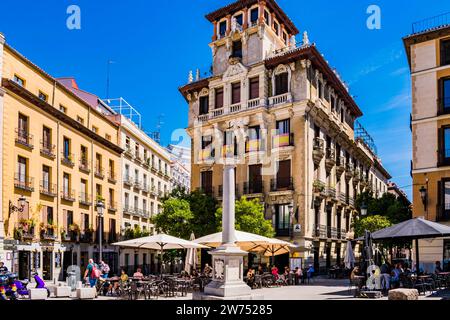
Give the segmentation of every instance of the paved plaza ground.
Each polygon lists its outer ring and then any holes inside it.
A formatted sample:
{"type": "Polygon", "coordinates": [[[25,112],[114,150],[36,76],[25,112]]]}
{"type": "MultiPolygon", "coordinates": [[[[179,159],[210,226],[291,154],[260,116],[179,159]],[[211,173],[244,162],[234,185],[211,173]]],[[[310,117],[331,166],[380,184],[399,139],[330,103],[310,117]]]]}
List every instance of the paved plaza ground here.
{"type": "MultiPolygon", "coordinates": [[[[353,297],[353,293],[348,286],[348,280],[339,280],[323,278],[316,278],[313,283],[308,285],[292,286],[273,288],[266,288],[254,290],[254,293],[263,294],[265,300],[371,300],[373,299],[356,298],[353,297]]],[[[427,301],[449,299],[450,297],[450,290],[445,290],[432,295],[428,292],[427,295],[420,295],[419,300],[427,301]]],[[[187,297],[183,297],[169,298],[159,297],[159,300],[192,300],[192,294],[188,294],[187,297]]],[[[105,297],[101,296],[96,299],[99,300],[118,300],[114,297],[105,297]]],[[[380,299],[374,299],[372,301],[388,300],[387,296],[380,299]]],[[[50,300],[61,300],[53,298],[50,300]]]]}

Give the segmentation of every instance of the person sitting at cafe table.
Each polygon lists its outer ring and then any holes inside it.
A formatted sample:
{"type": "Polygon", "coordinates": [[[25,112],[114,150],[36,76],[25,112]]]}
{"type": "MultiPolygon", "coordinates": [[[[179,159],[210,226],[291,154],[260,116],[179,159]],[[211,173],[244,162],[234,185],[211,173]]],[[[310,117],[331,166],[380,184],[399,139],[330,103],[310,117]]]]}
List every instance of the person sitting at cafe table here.
{"type": "Polygon", "coordinates": [[[300,284],[300,282],[303,276],[303,272],[301,267],[296,267],[294,272],[295,276],[295,283],[296,285],[300,284]]]}
{"type": "Polygon", "coordinates": [[[444,272],[443,271],[443,270],[441,266],[441,262],[440,261],[436,261],[435,264],[435,272],[436,274],[444,272]]]}
{"type": "Polygon", "coordinates": [[[398,288],[400,285],[400,276],[403,272],[403,271],[400,264],[398,263],[392,271],[391,274],[391,287],[396,288],[398,288]]]}
{"type": "Polygon", "coordinates": [[[247,273],[247,283],[252,289],[255,281],[255,270],[251,268],[250,267],[247,273]]]}
{"type": "Polygon", "coordinates": [[[258,272],[257,270],[258,275],[263,275],[264,273],[264,269],[262,264],[259,264],[258,267],[258,272]]]}
{"type": "Polygon", "coordinates": [[[210,265],[206,263],[204,269],[203,273],[208,276],[212,273],[212,270],[210,266],[208,266],[210,265]]]}
{"type": "Polygon", "coordinates": [[[144,275],[142,274],[142,270],[141,268],[137,268],[136,272],[133,274],[133,278],[136,278],[140,279],[144,278],[144,275]]]}

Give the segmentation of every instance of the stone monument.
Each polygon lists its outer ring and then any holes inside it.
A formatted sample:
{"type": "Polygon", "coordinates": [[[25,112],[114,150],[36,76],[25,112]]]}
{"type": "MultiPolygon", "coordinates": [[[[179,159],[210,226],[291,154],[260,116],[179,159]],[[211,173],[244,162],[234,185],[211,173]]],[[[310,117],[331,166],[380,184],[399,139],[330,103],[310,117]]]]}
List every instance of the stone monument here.
{"type": "Polygon", "coordinates": [[[243,257],[249,253],[242,250],[235,244],[236,240],[235,229],[235,180],[234,171],[235,165],[229,164],[224,164],[223,189],[222,245],[215,250],[209,251],[212,256],[213,279],[205,288],[203,293],[195,293],[192,299],[199,300],[263,300],[262,294],[253,294],[251,288],[244,282],[243,275],[244,274],[243,257]]]}

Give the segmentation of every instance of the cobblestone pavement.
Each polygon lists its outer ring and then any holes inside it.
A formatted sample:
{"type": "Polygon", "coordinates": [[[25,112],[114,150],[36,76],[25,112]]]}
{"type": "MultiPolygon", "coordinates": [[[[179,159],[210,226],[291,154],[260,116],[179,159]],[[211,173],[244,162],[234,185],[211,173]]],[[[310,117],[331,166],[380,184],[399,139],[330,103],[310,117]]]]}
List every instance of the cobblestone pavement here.
{"type": "MultiPolygon", "coordinates": [[[[256,289],[254,293],[263,294],[265,300],[372,300],[361,298],[358,299],[353,297],[353,292],[349,289],[348,280],[340,280],[319,278],[314,280],[314,282],[308,285],[292,286],[273,288],[256,289]]],[[[428,294],[419,296],[419,300],[441,300],[450,297],[450,291],[446,290],[434,295],[428,294]]],[[[192,300],[192,294],[188,294],[187,297],[166,298],[162,297],[157,298],[160,300],[192,300]]],[[[114,297],[106,297],[100,296],[95,300],[118,300],[114,297]]],[[[387,296],[380,299],[374,299],[372,301],[387,300],[387,296]]],[[[62,300],[60,299],[50,298],[53,300],[62,300]]],[[[61,299],[65,301],[69,299],[61,299]]]]}

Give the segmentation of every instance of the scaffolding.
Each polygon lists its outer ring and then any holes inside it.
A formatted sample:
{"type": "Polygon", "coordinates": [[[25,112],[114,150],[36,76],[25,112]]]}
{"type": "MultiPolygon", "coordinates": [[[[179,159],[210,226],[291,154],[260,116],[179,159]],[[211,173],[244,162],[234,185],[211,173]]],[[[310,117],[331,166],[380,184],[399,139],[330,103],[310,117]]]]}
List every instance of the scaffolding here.
{"type": "Polygon", "coordinates": [[[101,100],[105,103],[115,112],[126,117],[127,118],[132,122],[140,129],[142,129],[142,117],[140,113],[123,98],[121,97],[119,98],[111,99],[107,99],[101,100]]]}
{"type": "Polygon", "coordinates": [[[371,136],[361,124],[360,122],[356,121],[355,122],[355,140],[359,140],[365,144],[372,152],[376,157],[378,154],[377,146],[376,145],[373,138],[371,136]]]}

